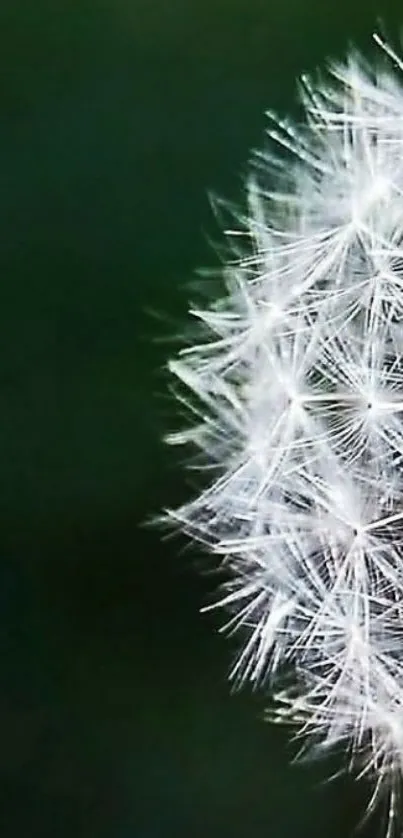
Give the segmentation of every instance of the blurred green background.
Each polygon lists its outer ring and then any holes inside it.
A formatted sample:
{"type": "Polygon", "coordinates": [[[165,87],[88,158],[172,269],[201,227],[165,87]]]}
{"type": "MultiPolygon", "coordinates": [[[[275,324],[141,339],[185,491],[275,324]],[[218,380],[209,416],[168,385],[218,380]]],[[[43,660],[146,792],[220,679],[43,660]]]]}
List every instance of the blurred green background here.
{"type": "Polygon", "coordinates": [[[246,693],[231,697],[226,677],[234,649],[217,632],[219,617],[199,615],[215,581],[198,573],[198,551],[141,524],[165,504],[179,502],[187,492],[181,452],[166,451],[159,439],[172,427],[175,415],[161,368],[171,347],[160,341],[185,318],[187,283],[196,267],[217,263],[208,239],[219,237],[207,197],[208,190],[239,201],[250,149],[262,143],[267,106],[287,112],[295,107],[295,76],[322,63],[328,55],[341,56],[351,40],[367,48],[379,15],[389,35],[399,36],[401,1],[341,0],[142,0],[1,0],[0,11],[0,662],[0,836],[79,838],[269,838],[350,835],[363,809],[363,791],[350,782],[324,783],[329,766],[292,767],[288,734],[262,723],[263,698],[246,693]]]}

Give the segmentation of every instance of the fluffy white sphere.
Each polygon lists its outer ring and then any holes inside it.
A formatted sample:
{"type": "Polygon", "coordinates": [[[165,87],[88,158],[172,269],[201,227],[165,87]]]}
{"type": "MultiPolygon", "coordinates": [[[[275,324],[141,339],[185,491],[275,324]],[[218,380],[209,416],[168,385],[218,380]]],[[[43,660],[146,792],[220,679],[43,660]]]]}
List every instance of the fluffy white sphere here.
{"type": "Polygon", "coordinates": [[[315,85],[303,78],[301,88],[307,123],[301,129],[271,117],[270,137],[282,146],[282,153],[263,152],[247,186],[247,213],[233,232],[234,254],[224,272],[226,295],[208,310],[192,310],[201,325],[200,340],[184,349],[169,365],[192,416],[190,426],[170,436],[171,443],[192,443],[201,454],[200,467],[212,469],[210,486],[170,516],[188,533],[206,543],[226,566],[230,575],[218,602],[230,611],[229,628],[243,628],[243,644],[231,676],[238,682],[269,683],[277,700],[277,718],[296,722],[313,747],[325,749],[343,741],[361,772],[375,776],[374,802],[384,790],[389,794],[389,829],[393,824],[403,764],[403,88],[393,63],[403,67],[389,47],[376,38],[387,55],[380,69],[369,68],[355,53],[342,65],[332,65],[326,77],[315,85]],[[296,677],[291,690],[281,688],[283,668],[292,667],[296,677]]]}

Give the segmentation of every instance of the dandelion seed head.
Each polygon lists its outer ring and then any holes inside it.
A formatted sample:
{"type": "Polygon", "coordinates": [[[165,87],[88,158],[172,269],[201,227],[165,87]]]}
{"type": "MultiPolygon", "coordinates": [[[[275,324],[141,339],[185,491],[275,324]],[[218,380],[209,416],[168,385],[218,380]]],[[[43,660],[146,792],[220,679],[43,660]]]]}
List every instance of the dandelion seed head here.
{"type": "Polygon", "coordinates": [[[168,515],[183,530],[209,547],[228,575],[215,604],[228,612],[227,630],[243,638],[230,676],[237,686],[247,682],[272,690],[275,701],[274,719],[294,723],[307,746],[323,751],[342,745],[351,755],[349,766],[374,779],[374,801],[389,793],[389,823],[394,823],[398,787],[403,775],[403,102],[402,62],[378,39],[390,64],[372,68],[354,53],[342,64],[332,64],[327,76],[315,83],[305,77],[300,85],[306,125],[299,128],[270,114],[270,148],[257,156],[257,166],[247,183],[247,210],[228,234],[233,256],[223,270],[224,295],[208,308],[191,310],[200,332],[169,366],[178,383],[178,394],[192,421],[169,437],[171,444],[192,444],[199,457],[197,464],[212,480],[193,499],[168,515]],[[294,670],[291,688],[281,686],[284,667],[294,670]]]}

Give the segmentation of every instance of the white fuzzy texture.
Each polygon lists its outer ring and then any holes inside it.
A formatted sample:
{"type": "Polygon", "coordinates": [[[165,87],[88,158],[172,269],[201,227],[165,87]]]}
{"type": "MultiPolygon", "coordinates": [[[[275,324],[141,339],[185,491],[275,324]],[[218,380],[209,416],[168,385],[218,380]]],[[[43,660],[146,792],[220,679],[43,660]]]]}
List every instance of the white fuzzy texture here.
{"type": "Polygon", "coordinates": [[[178,511],[168,512],[186,532],[206,543],[228,570],[229,580],[219,602],[230,611],[229,629],[242,629],[243,644],[231,676],[239,683],[270,684],[277,700],[276,718],[297,722],[308,743],[323,750],[343,742],[362,773],[374,774],[374,804],[384,790],[389,800],[389,830],[394,821],[403,766],[403,92],[398,58],[377,38],[387,56],[375,71],[354,54],[342,65],[332,65],[327,76],[315,85],[303,78],[301,87],[307,125],[300,129],[272,117],[270,137],[284,148],[278,156],[268,151],[259,155],[259,167],[247,183],[248,211],[238,229],[231,232],[235,254],[225,269],[226,296],[208,310],[191,311],[202,322],[201,340],[185,348],[169,367],[181,382],[180,393],[197,421],[169,438],[172,443],[192,443],[202,454],[200,466],[212,469],[210,486],[178,511]],[[281,674],[291,666],[296,676],[291,689],[281,689],[281,674]]]}

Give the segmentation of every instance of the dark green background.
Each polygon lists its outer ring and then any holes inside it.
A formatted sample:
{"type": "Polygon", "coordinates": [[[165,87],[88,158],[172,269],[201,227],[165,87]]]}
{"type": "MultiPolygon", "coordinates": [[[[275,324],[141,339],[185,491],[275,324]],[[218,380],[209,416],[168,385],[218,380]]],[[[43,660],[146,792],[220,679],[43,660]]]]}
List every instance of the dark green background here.
{"type": "Polygon", "coordinates": [[[165,451],[159,439],[172,425],[176,410],[167,397],[167,382],[160,370],[171,347],[155,339],[176,331],[186,311],[186,284],[196,266],[216,264],[208,239],[219,237],[207,198],[207,189],[238,200],[250,149],[263,141],[264,108],[293,109],[295,76],[322,63],[327,55],[342,55],[350,39],[367,48],[379,14],[391,35],[398,36],[400,1],[375,4],[369,0],[131,0],[0,0],[0,835],[46,838],[264,838],[350,835],[363,809],[362,791],[352,783],[322,784],[329,766],[289,767],[294,750],[286,733],[261,723],[262,697],[230,696],[226,676],[233,649],[217,632],[218,618],[198,615],[215,581],[199,575],[196,550],[140,525],[154,512],[187,496],[181,453],[165,451]]]}

